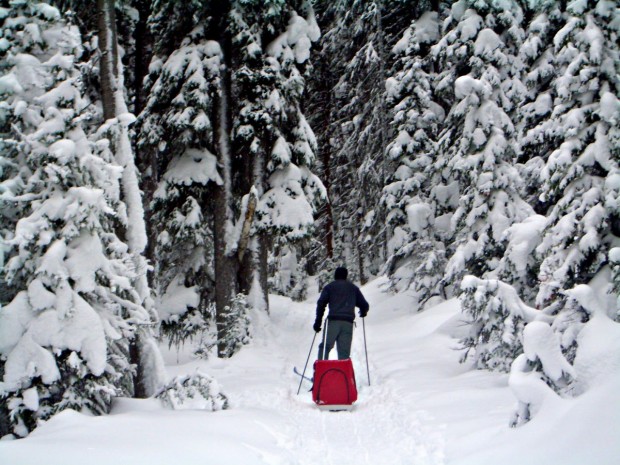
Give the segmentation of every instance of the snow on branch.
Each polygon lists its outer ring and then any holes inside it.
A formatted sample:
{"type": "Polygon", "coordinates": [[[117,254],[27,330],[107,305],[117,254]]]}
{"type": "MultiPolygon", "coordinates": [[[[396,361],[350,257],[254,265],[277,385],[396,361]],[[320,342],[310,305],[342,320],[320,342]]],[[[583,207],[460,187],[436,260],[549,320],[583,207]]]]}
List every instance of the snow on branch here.
{"type": "Polygon", "coordinates": [[[468,358],[470,351],[474,351],[473,358],[476,367],[508,372],[511,362],[522,352],[522,342],[521,337],[525,324],[538,319],[549,319],[547,315],[525,304],[519,297],[514,287],[497,279],[482,279],[469,275],[463,278],[461,285],[462,293],[460,297],[463,311],[470,319],[470,332],[461,342],[466,351],[461,360],[463,362],[468,358]]]}

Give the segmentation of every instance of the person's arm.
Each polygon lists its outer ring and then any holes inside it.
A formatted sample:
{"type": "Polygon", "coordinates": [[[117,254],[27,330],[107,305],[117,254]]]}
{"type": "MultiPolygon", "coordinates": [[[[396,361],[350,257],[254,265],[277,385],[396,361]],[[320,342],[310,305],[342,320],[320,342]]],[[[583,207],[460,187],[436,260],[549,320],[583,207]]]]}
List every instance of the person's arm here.
{"type": "Polygon", "coordinates": [[[363,319],[367,314],[369,309],[369,305],[368,303],[361,292],[359,288],[356,288],[356,305],[360,310],[359,314],[363,319]]]}
{"type": "Polygon", "coordinates": [[[323,289],[317,302],[316,315],[315,324],[314,322],[313,328],[316,332],[320,332],[324,313],[327,305],[329,301],[329,286],[325,286],[323,289]]]}

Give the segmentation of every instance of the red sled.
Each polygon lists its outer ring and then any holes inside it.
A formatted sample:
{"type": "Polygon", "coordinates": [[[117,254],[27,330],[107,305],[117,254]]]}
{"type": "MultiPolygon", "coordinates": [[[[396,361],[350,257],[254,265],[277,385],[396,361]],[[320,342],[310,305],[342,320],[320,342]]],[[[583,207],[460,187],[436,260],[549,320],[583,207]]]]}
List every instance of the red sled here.
{"type": "Polygon", "coordinates": [[[353,366],[350,358],[345,360],[317,360],[314,364],[314,382],[312,391],[313,395],[313,400],[321,410],[339,411],[340,410],[352,410],[353,404],[357,399],[357,391],[353,366]]]}

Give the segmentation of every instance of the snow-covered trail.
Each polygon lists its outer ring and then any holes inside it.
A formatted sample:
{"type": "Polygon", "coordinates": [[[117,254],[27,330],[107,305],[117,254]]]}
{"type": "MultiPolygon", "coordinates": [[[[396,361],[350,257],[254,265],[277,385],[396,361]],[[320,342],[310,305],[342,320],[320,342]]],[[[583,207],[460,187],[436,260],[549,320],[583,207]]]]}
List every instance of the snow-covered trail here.
{"type": "MultiPolygon", "coordinates": [[[[266,461],[274,463],[315,464],[443,464],[443,434],[426,424],[427,414],[408,403],[407,389],[391,379],[372,358],[374,349],[380,350],[381,344],[372,344],[373,327],[369,316],[367,327],[371,387],[368,381],[361,320],[355,331],[352,352],[360,398],[352,412],[322,412],[311,402],[310,383],[303,381],[299,396],[297,392],[300,378],[291,371],[295,365],[302,371],[314,336],[311,326],[314,319],[314,296],[304,303],[292,303],[289,299],[273,297],[271,317],[258,323],[256,340],[251,349],[240,353],[229,363],[208,362],[207,372],[216,377],[228,394],[234,408],[258,412],[274,412],[277,418],[269,424],[257,419],[263,429],[273,436],[281,450],[279,456],[266,461]],[[243,384],[236,382],[243,377],[243,384]]],[[[306,374],[311,375],[320,337],[315,338],[306,374]]],[[[371,287],[369,300],[379,302],[387,297],[371,287]]],[[[382,329],[378,326],[376,335],[381,340],[390,339],[381,333],[389,330],[389,324],[382,329]]],[[[375,305],[375,321],[381,321],[382,305],[375,305]]],[[[274,452],[264,451],[263,457],[267,457],[274,452]]],[[[414,351],[415,345],[408,349],[414,351]]]]}
{"type": "MultiPolygon", "coordinates": [[[[191,357],[191,348],[165,352],[170,377],[199,370],[216,378],[232,405],[225,411],[167,410],[156,400],[117,399],[111,415],[93,417],[66,410],[39,427],[25,440],[0,441],[0,464],[5,465],[233,465],[379,464],[384,465],[548,465],[558,463],[565,465],[616,465],[620,450],[616,429],[620,421],[620,374],[580,398],[564,400],[539,413],[535,420],[520,428],[511,430],[507,425],[516,400],[507,385],[507,375],[482,371],[457,363],[461,352],[453,350],[464,329],[456,299],[415,314],[407,294],[391,295],[381,292],[382,279],[375,280],[362,289],[371,306],[366,322],[372,386],[368,386],[361,325],[354,334],[352,354],[360,396],[352,412],[321,412],[312,404],[308,383],[297,396],[299,377],[293,373],[293,365],[302,369],[310,348],[317,290],[303,304],[281,297],[271,297],[271,315],[254,315],[254,341],[229,360],[196,360],[191,357]]],[[[308,373],[319,349],[316,338],[308,373]]]]}
{"type": "MultiPolygon", "coordinates": [[[[304,382],[301,393],[296,395],[299,377],[292,372],[295,365],[302,369],[311,345],[316,295],[312,295],[306,303],[294,303],[283,297],[273,297],[271,316],[255,316],[253,342],[229,360],[196,360],[189,357],[190,350],[166,352],[169,375],[186,374],[198,369],[216,378],[231,402],[230,410],[215,412],[189,410],[173,411],[165,409],[155,400],[120,399],[116,401],[112,414],[95,418],[71,411],[63,412],[42,425],[25,440],[0,442],[0,462],[4,465],[82,465],[87,458],[91,465],[128,464],[168,465],[179,463],[186,465],[259,464],[409,464],[432,465],[444,463],[444,439],[439,425],[428,420],[431,416],[415,405],[416,392],[410,381],[415,375],[402,357],[413,359],[416,345],[410,343],[404,318],[410,318],[410,312],[395,307],[376,284],[364,290],[371,305],[371,313],[366,322],[372,386],[368,387],[361,326],[355,332],[352,353],[360,397],[353,412],[320,412],[312,402],[308,384],[304,382]]],[[[317,336],[308,368],[309,375],[319,345],[317,336]]]]}

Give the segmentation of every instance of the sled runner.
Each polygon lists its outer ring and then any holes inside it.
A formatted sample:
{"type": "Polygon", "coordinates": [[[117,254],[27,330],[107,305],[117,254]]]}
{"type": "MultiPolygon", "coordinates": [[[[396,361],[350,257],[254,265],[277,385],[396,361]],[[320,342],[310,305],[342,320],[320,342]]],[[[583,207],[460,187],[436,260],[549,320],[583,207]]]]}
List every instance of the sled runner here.
{"type": "Polygon", "coordinates": [[[317,360],[314,365],[314,383],[312,391],[313,396],[313,400],[321,410],[328,410],[332,411],[349,410],[353,409],[353,404],[357,399],[357,389],[353,367],[351,359],[345,360],[317,360]]]}

